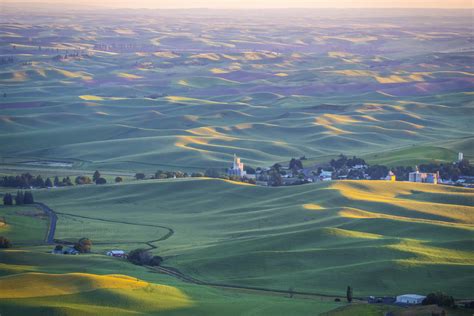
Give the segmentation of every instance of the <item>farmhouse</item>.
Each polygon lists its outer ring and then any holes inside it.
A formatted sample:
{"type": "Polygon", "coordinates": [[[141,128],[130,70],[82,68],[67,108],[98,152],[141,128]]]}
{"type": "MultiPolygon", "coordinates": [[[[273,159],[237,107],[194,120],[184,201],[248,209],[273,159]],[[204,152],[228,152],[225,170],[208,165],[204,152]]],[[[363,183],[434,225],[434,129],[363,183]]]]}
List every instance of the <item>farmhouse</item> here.
{"type": "Polygon", "coordinates": [[[246,176],[246,172],[244,170],[244,164],[241,162],[239,157],[237,157],[234,153],[234,159],[232,168],[228,169],[227,174],[230,176],[235,176],[242,177],[246,176]]]}
{"type": "Polygon", "coordinates": [[[322,170],[319,176],[320,181],[331,181],[332,179],[332,173],[333,175],[332,171],[326,171],[322,170]]]}
{"type": "Polygon", "coordinates": [[[107,252],[106,253],[107,256],[120,257],[125,257],[126,255],[125,251],[121,250],[111,250],[107,252]]]}
{"type": "Polygon", "coordinates": [[[439,174],[437,173],[422,173],[417,170],[417,171],[409,173],[409,182],[427,183],[438,184],[439,180],[439,174]]]}
{"type": "Polygon", "coordinates": [[[426,297],[426,296],[414,294],[405,294],[396,297],[396,303],[405,304],[421,304],[426,297]]]}

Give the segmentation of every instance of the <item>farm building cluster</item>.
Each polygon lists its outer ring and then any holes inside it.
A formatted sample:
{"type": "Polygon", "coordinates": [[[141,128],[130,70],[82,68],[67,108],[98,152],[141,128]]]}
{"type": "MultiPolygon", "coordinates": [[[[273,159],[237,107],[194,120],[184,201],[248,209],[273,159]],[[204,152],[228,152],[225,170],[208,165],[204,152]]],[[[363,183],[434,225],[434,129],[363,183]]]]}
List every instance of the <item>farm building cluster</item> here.
{"type": "MultiPolygon", "coordinates": [[[[245,180],[252,180],[256,185],[269,186],[293,185],[323,181],[342,180],[370,180],[403,181],[418,183],[457,185],[469,186],[471,182],[474,182],[474,176],[464,175],[460,174],[454,181],[450,178],[442,179],[439,171],[431,172],[421,172],[417,165],[414,170],[412,167],[403,167],[391,168],[379,165],[370,166],[363,159],[355,157],[349,158],[341,154],[337,159],[333,159],[328,163],[315,163],[310,166],[303,166],[303,162],[307,164],[305,157],[291,159],[288,165],[285,165],[277,163],[270,167],[259,167],[255,169],[245,166],[240,157],[234,154],[234,159],[232,167],[227,170],[227,176],[231,178],[239,178],[245,180]]],[[[460,164],[465,162],[463,153],[459,153],[457,162],[453,162],[453,165],[460,164]]]]}

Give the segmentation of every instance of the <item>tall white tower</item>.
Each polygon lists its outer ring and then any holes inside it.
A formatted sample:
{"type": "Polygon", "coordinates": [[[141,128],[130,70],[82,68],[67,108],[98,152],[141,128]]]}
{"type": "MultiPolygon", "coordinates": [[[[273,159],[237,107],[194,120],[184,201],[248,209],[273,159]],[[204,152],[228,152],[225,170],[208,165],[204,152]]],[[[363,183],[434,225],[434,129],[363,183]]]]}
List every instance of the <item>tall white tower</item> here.
{"type": "Polygon", "coordinates": [[[463,154],[464,153],[460,152],[458,154],[458,162],[464,161],[463,160],[463,154]]]}

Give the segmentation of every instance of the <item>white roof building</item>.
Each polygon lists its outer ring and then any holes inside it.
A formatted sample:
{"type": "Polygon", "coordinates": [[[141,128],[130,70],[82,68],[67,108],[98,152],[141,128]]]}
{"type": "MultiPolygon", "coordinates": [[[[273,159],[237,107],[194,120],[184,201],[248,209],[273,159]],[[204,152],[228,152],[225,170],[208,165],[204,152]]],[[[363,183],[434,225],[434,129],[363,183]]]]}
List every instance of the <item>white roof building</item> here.
{"type": "Polygon", "coordinates": [[[426,296],[414,294],[405,294],[396,297],[396,301],[397,303],[408,304],[422,304],[423,300],[427,297],[426,296]]]}
{"type": "Polygon", "coordinates": [[[112,250],[105,253],[109,256],[123,256],[125,255],[125,251],[121,250],[112,250]]]}

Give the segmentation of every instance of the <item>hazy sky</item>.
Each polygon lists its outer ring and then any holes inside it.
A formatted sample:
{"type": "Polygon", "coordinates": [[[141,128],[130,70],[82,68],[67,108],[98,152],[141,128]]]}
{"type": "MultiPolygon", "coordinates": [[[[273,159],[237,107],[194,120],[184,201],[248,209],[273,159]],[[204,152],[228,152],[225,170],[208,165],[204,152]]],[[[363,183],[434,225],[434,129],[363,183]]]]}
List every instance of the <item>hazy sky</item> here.
{"type": "MultiPolygon", "coordinates": [[[[72,1],[60,0],[24,0],[24,2],[29,2],[40,3],[44,2],[51,3],[73,3],[76,5],[98,5],[118,8],[122,7],[133,8],[194,8],[198,7],[203,8],[302,8],[319,8],[323,7],[332,8],[352,8],[356,7],[361,8],[451,8],[473,8],[473,0],[98,0],[76,0],[72,1]]],[[[2,2],[7,3],[21,2],[17,0],[0,0],[0,5],[2,2]]]]}

